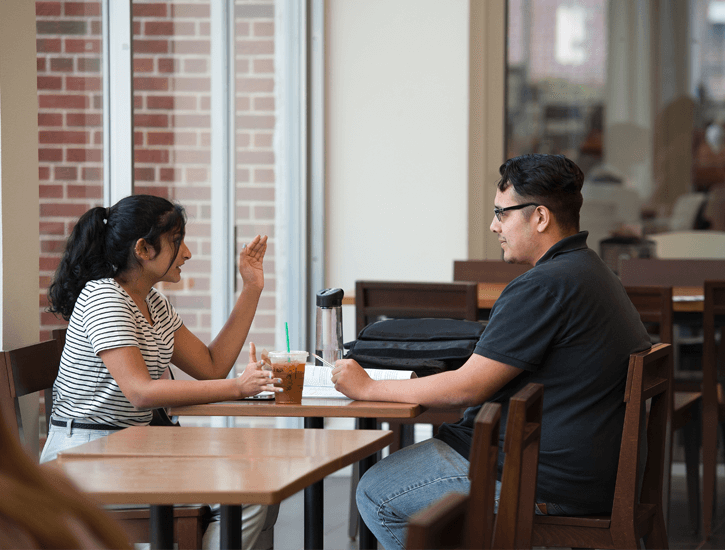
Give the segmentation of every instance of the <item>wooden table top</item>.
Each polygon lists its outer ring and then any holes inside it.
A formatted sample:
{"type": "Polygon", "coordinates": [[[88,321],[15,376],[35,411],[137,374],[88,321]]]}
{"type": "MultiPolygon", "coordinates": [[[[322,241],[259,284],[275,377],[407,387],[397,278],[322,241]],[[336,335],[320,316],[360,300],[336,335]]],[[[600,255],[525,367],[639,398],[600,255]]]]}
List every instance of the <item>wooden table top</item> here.
{"type": "Polygon", "coordinates": [[[302,458],[327,456],[332,454],[347,459],[351,456],[353,463],[376,451],[380,435],[387,432],[378,430],[365,430],[246,428],[179,427],[139,426],[121,430],[110,435],[63,451],[58,455],[59,459],[143,456],[148,457],[207,457],[260,458],[277,457],[282,458],[297,457],[302,458]]]}
{"type": "Polygon", "coordinates": [[[189,504],[201,502],[213,502],[223,504],[276,504],[332,473],[386,447],[392,441],[392,432],[379,430],[294,430],[226,428],[141,427],[126,429],[101,439],[113,442],[109,445],[93,445],[97,440],[62,453],[55,462],[80,489],[105,504],[189,504]],[[252,436],[251,432],[258,432],[259,437],[237,448],[233,444],[239,436],[252,436]],[[133,444],[134,455],[121,448],[122,443],[133,444]],[[254,447],[266,437],[273,443],[254,447]],[[230,455],[212,455],[218,451],[234,453],[230,455]],[[212,448],[202,449],[204,443],[210,444],[212,448]],[[205,439],[201,434],[204,430],[209,434],[205,439]],[[166,436],[160,432],[178,432],[166,436]],[[273,432],[281,432],[278,439],[273,432]],[[225,432],[238,432],[235,436],[225,432]],[[289,432],[299,432],[295,437],[289,432]],[[190,456],[200,451],[200,456],[190,456]]]}
{"type": "Polygon", "coordinates": [[[243,400],[175,407],[170,408],[169,412],[173,416],[263,416],[286,417],[363,418],[415,418],[427,409],[419,404],[364,401],[334,398],[327,399],[319,398],[303,398],[300,405],[285,404],[279,405],[272,400],[268,401],[257,401],[243,400]]]}

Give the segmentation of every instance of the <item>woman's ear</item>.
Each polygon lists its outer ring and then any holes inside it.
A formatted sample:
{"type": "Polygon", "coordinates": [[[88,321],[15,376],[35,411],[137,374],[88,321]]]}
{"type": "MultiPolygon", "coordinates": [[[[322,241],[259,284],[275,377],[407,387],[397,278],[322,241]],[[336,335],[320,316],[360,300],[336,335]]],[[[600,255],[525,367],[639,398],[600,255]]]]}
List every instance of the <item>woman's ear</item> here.
{"type": "Polygon", "coordinates": [[[143,238],[137,240],[134,250],[136,257],[140,260],[149,260],[153,258],[153,249],[143,238]]]}

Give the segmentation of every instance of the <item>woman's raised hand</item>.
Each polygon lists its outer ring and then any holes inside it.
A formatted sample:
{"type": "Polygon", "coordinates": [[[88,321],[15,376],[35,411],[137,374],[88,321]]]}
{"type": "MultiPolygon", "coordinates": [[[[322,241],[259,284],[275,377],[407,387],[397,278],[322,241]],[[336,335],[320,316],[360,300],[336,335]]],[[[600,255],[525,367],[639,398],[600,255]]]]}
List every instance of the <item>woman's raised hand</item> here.
{"type": "Polygon", "coordinates": [[[239,261],[239,271],[245,286],[249,285],[261,290],[264,286],[264,280],[263,261],[267,246],[268,237],[257,235],[249,244],[245,245],[240,254],[239,261]]]}
{"type": "Polygon", "coordinates": [[[256,360],[256,348],[254,343],[250,341],[249,362],[243,373],[239,374],[237,378],[243,398],[260,393],[262,391],[282,391],[282,389],[272,385],[275,383],[281,383],[281,379],[272,379],[272,371],[263,369],[265,362],[256,360]]]}

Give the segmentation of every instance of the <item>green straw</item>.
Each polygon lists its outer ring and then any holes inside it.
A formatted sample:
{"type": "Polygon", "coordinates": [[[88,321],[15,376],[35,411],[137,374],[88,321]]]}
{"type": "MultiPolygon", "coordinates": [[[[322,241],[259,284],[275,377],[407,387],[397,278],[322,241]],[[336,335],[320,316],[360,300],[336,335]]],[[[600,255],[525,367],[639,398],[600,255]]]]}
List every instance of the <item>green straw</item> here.
{"type": "MultiPolygon", "coordinates": [[[[286,321],[285,325],[286,333],[286,337],[287,347],[288,355],[290,352],[289,331],[288,327],[288,323],[286,321]]],[[[288,357],[288,362],[291,360],[289,356],[288,357]]]]}

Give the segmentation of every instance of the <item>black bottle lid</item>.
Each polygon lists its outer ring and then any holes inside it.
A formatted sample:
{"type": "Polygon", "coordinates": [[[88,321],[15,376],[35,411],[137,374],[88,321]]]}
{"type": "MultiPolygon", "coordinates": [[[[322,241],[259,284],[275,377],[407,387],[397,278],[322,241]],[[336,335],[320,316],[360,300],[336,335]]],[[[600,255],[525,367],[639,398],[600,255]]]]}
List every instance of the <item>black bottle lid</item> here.
{"type": "Polygon", "coordinates": [[[342,304],[342,300],[345,292],[340,288],[331,288],[319,291],[316,296],[316,305],[319,307],[329,308],[336,307],[340,307],[342,304]]]}

